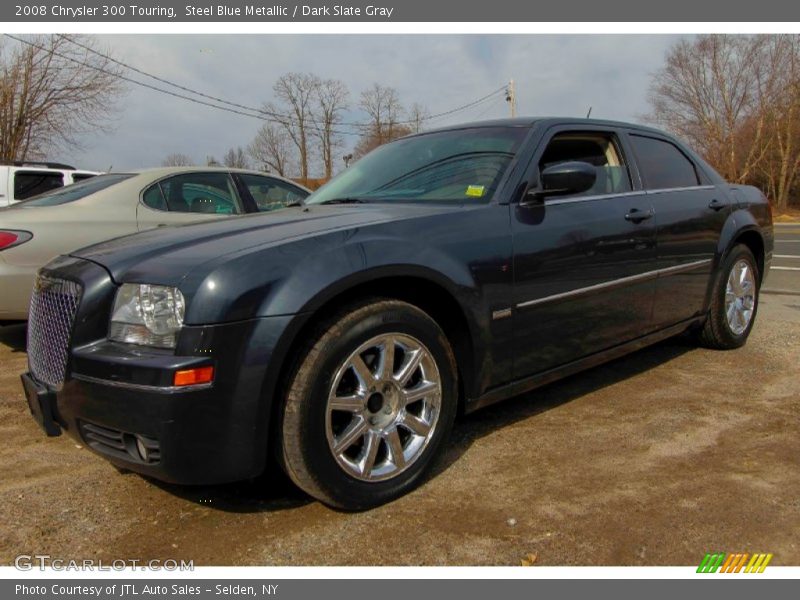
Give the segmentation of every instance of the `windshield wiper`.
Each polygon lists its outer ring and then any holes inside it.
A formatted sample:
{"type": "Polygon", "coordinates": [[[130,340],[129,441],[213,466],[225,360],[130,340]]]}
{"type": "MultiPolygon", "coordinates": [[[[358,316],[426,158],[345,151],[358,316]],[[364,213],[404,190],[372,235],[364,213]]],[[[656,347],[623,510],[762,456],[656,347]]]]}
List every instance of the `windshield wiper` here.
{"type": "Polygon", "coordinates": [[[368,203],[368,201],[362,198],[354,197],[344,197],[342,198],[336,198],[323,201],[318,204],[322,205],[343,204],[361,204],[368,203]]]}

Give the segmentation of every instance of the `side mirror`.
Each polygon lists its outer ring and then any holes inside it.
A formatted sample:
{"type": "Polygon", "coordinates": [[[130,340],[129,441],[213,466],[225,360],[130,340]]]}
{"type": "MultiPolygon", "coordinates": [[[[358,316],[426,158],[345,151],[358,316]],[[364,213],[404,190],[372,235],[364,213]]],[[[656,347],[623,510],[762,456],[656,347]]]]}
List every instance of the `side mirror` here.
{"type": "Polygon", "coordinates": [[[581,161],[570,161],[555,164],[544,169],[541,173],[541,187],[537,189],[532,188],[527,192],[528,199],[541,201],[544,197],[577,194],[588,190],[594,186],[597,178],[596,168],[591,164],[581,161]]]}

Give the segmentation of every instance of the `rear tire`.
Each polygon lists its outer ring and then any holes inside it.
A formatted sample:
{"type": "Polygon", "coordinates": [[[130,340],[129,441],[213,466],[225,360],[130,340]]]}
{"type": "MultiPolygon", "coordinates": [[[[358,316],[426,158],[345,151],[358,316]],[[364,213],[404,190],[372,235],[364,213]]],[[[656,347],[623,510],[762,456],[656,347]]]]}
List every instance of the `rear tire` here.
{"type": "Polygon", "coordinates": [[[760,277],[756,260],[747,246],[740,244],[733,247],[726,256],[715,280],[707,319],[699,335],[699,341],[703,346],[714,349],[732,349],[740,347],[745,344],[754,324],[758,306],[759,285],[760,277]]]}
{"type": "Polygon", "coordinates": [[[346,307],[320,325],[300,355],[291,377],[279,421],[279,461],[294,483],[313,497],[333,507],[349,510],[360,510],[383,504],[407,493],[420,483],[449,435],[456,414],[457,398],[456,364],[450,345],[443,331],[433,319],[415,306],[396,300],[369,300],[346,307]]]}

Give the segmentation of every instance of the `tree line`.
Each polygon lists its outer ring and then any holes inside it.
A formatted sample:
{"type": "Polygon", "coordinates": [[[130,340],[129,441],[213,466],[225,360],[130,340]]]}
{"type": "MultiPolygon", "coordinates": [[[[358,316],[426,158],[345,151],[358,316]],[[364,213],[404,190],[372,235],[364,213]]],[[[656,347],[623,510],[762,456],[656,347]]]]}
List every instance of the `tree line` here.
{"type": "MultiPolygon", "coordinates": [[[[0,161],[32,161],[49,159],[54,152],[81,149],[81,138],[90,133],[111,130],[117,114],[118,100],[127,90],[126,66],[91,35],[41,35],[0,37],[0,161]],[[6,41],[13,37],[16,43],[6,41]]],[[[272,87],[273,99],[264,103],[257,115],[264,123],[249,143],[229,149],[221,159],[207,155],[203,164],[259,168],[307,181],[314,175],[328,180],[341,163],[345,136],[355,136],[357,141],[348,159],[357,158],[378,145],[420,129],[428,113],[419,103],[407,109],[401,104],[397,90],[377,83],[362,91],[354,103],[346,85],[341,81],[312,74],[291,72],[280,76],[272,87]],[[367,117],[358,123],[344,123],[344,116],[350,109],[361,109],[367,117]]],[[[198,165],[197,158],[174,152],[164,158],[163,165],[198,165]]]]}
{"type": "Polygon", "coordinates": [[[651,111],[647,120],[673,131],[684,138],[729,181],[760,186],[778,210],[797,203],[800,196],[800,35],[706,35],[678,42],[667,53],[664,66],[653,75],[650,90],[651,111]]]}
{"type": "MultiPolygon", "coordinates": [[[[760,186],[779,210],[800,201],[800,35],[703,35],[679,41],[668,50],[663,66],[653,75],[649,89],[650,111],[646,119],[683,137],[728,180],[760,186]]],[[[12,44],[0,37],[0,162],[48,159],[54,151],[78,148],[86,134],[110,129],[117,114],[117,101],[126,90],[124,67],[90,35],[29,35],[12,44]]],[[[349,159],[356,159],[382,143],[421,130],[429,115],[421,104],[403,105],[396,88],[375,83],[353,98],[344,82],[307,73],[285,73],[272,85],[273,99],[264,103],[259,112],[263,124],[246,144],[232,148],[219,160],[210,156],[203,162],[238,167],[253,167],[308,181],[313,176],[327,179],[349,159]],[[345,122],[345,114],[364,114],[359,123],[345,122]],[[348,136],[355,136],[354,145],[344,144],[348,136]]],[[[197,158],[173,153],[164,159],[164,165],[197,164],[197,158]]]]}

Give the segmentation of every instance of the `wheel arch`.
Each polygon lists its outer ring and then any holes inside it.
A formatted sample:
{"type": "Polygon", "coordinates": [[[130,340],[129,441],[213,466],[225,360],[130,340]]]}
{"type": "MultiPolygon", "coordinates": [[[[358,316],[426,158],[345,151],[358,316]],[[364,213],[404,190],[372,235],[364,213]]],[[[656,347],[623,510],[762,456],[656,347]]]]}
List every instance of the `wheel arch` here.
{"type": "Polygon", "coordinates": [[[765,265],[765,247],[764,240],[761,234],[754,229],[749,229],[741,232],[732,242],[729,249],[737,245],[742,244],[746,246],[754,255],[758,267],[759,287],[763,281],[765,265]]]}
{"type": "Polygon", "coordinates": [[[766,244],[760,225],[751,213],[745,210],[736,210],[728,219],[723,229],[718,256],[718,265],[720,265],[732,248],[738,244],[744,244],[753,254],[756,259],[759,276],[759,285],[762,283],[765,271],[766,255],[766,244]]]}
{"type": "Polygon", "coordinates": [[[441,326],[452,347],[456,360],[459,394],[459,411],[463,411],[464,401],[478,387],[479,377],[476,371],[479,364],[476,360],[480,338],[475,321],[469,318],[467,310],[458,299],[454,286],[437,273],[430,273],[427,269],[395,267],[362,273],[332,285],[308,300],[289,325],[276,346],[281,350],[274,356],[277,360],[269,366],[262,392],[262,398],[266,399],[267,413],[263,416],[268,419],[267,428],[268,436],[267,451],[271,453],[276,436],[280,409],[290,373],[296,368],[302,349],[321,321],[329,317],[341,306],[363,299],[373,298],[401,300],[413,305],[425,312],[441,326]]]}

